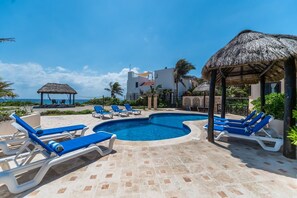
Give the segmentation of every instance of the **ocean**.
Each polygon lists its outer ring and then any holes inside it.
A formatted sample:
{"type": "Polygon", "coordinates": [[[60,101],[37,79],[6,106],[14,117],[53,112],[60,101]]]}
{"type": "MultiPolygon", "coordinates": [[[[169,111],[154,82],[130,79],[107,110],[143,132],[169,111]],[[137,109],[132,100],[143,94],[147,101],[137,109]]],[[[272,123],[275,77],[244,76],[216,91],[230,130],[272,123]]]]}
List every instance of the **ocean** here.
{"type": "MultiPolygon", "coordinates": [[[[19,98],[15,99],[10,99],[0,100],[0,102],[9,101],[18,101],[27,102],[40,103],[40,99],[22,99],[19,98]]],[[[75,103],[83,103],[88,101],[88,99],[75,99],[75,103]]],[[[51,100],[48,99],[44,99],[43,102],[45,104],[52,104],[51,100]]],[[[56,99],[58,103],[60,103],[62,99],[56,99]]],[[[66,100],[66,104],[68,104],[68,100],[66,100]]]]}

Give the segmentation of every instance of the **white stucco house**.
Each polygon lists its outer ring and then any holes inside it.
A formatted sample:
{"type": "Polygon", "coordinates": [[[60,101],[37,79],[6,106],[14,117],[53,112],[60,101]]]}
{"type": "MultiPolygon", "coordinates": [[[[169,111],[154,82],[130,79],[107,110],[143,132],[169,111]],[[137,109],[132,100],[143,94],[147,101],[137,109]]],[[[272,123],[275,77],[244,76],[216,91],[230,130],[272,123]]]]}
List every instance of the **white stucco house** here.
{"type": "MultiPolygon", "coordinates": [[[[135,73],[133,71],[129,71],[128,73],[127,88],[126,99],[131,100],[135,100],[139,98],[141,94],[141,93],[145,93],[150,90],[150,86],[155,87],[159,85],[161,85],[161,90],[164,89],[168,89],[173,91],[174,93],[176,89],[174,81],[174,68],[169,68],[165,67],[164,69],[157,70],[153,72],[135,73]]],[[[184,87],[181,82],[180,84],[179,82],[179,94],[177,95],[181,96],[185,91],[192,87],[192,83],[190,79],[183,79],[184,87]]]]}

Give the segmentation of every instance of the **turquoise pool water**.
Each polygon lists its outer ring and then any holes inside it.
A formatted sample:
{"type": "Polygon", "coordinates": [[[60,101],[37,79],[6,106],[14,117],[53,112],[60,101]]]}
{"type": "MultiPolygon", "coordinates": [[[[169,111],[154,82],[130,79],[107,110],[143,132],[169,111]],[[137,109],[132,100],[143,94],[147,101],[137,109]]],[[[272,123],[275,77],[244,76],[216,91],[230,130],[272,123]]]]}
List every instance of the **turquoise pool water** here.
{"type": "Polygon", "coordinates": [[[93,129],[95,132],[100,131],[105,131],[110,132],[116,134],[118,139],[122,140],[137,141],[145,141],[160,140],[174,138],[186,135],[190,133],[190,129],[185,125],[183,125],[183,122],[186,121],[200,120],[207,119],[207,116],[203,115],[195,114],[169,113],[163,113],[159,114],[153,114],[148,118],[142,118],[128,119],[109,121],[98,125],[93,129]]]}

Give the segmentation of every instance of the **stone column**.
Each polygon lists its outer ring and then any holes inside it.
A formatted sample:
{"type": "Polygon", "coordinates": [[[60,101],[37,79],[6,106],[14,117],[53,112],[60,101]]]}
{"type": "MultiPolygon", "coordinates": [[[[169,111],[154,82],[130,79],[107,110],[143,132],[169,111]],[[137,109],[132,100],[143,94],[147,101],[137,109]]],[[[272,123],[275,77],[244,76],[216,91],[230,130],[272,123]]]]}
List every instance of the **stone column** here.
{"type": "Polygon", "coordinates": [[[158,94],[154,94],[154,101],[153,106],[154,104],[154,110],[157,110],[158,96],[158,94]]]}
{"type": "Polygon", "coordinates": [[[152,95],[148,95],[148,110],[151,110],[152,99],[152,95]]]}

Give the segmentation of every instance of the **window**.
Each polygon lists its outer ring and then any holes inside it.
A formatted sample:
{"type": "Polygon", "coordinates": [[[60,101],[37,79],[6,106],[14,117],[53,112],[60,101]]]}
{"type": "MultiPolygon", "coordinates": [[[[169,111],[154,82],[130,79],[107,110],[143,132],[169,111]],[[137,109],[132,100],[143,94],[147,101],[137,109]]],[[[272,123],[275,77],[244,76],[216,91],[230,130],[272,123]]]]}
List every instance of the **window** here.
{"type": "Polygon", "coordinates": [[[136,88],[138,88],[138,82],[136,82],[135,85],[136,88]]]}
{"type": "Polygon", "coordinates": [[[281,91],[281,82],[274,82],[272,83],[266,83],[265,86],[265,96],[266,94],[275,93],[280,93],[281,91]]]}

